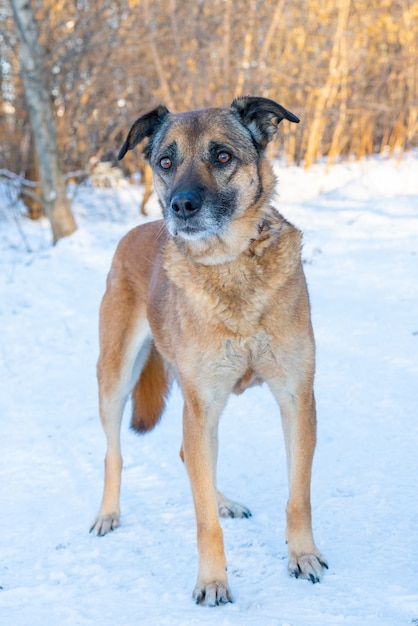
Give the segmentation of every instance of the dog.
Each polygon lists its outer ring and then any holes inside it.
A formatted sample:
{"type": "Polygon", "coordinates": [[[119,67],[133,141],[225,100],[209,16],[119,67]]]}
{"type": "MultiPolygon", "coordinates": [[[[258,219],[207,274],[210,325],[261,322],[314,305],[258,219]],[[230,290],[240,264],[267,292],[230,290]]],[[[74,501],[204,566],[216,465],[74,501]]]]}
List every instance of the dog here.
{"type": "Polygon", "coordinates": [[[132,229],[119,243],[112,264],[100,310],[100,353],[97,370],[101,421],[107,438],[104,490],[101,507],[91,530],[100,537],[118,526],[120,517],[119,499],[122,463],[120,444],[121,419],[126,400],[132,395],[132,427],[142,434],[152,429],[161,418],[173,380],[177,380],[184,396],[182,447],[180,453],[190,480],[196,517],[198,552],[198,573],[193,595],[195,603],[212,606],[233,601],[227,579],[223,537],[218,516],[250,517],[249,509],[218,492],[216,477],[218,419],[231,393],[241,393],[248,387],[266,382],[279,405],[285,438],[289,485],[286,533],[289,575],[319,582],[328,564],[314,543],[311,520],[310,489],[312,460],[316,443],[316,415],[314,391],[315,348],[308,293],[301,260],[301,233],[270,205],[276,181],[265,152],[282,119],[298,123],[298,118],[273,100],[251,96],[236,98],[229,108],[213,108],[174,114],[161,105],[135,120],[119,153],[119,159],[148,137],[143,154],[152,167],[155,188],[164,218],[132,229]]]}

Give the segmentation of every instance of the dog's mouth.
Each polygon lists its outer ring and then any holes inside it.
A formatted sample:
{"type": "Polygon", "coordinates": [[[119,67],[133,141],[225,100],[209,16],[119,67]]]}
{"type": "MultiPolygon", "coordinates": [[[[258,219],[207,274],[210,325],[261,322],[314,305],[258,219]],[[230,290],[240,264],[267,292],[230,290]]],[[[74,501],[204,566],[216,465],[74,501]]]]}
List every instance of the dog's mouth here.
{"type": "Polygon", "coordinates": [[[190,241],[195,241],[204,239],[214,234],[219,230],[212,227],[196,226],[187,223],[183,225],[174,225],[169,223],[168,221],[167,226],[168,230],[172,236],[179,237],[185,240],[190,241]]]}
{"type": "Polygon", "coordinates": [[[188,241],[196,241],[204,239],[214,234],[219,233],[223,226],[212,219],[205,219],[203,215],[199,215],[188,219],[183,219],[176,217],[169,213],[166,216],[166,225],[169,232],[172,236],[181,238],[188,241]]]}
{"type": "Polygon", "coordinates": [[[217,192],[212,198],[207,192],[206,194],[187,191],[177,193],[164,203],[164,215],[168,231],[173,236],[189,241],[199,241],[221,233],[231,220],[235,210],[235,190],[228,190],[221,193],[217,192]]]}

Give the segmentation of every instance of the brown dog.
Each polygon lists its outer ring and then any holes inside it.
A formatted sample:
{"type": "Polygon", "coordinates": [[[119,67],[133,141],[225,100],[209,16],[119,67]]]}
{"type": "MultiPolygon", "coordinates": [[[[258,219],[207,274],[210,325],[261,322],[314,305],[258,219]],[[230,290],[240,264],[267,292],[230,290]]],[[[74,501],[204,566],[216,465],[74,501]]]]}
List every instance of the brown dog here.
{"type": "Polygon", "coordinates": [[[301,233],[269,205],[276,181],[264,152],[283,118],[295,123],[300,120],[277,103],[264,98],[244,97],[236,99],[229,109],[208,109],[172,115],[163,105],[139,118],[133,125],[118,158],[147,137],[148,142],[144,152],[153,170],[154,182],[165,219],[136,227],[123,238],[116,251],[101,308],[98,374],[101,418],[107,439],[103,501],[92,531],[101,536],[118,526],[121,472],[120,427],[123,408],[131,392],[133,401],[132,427],[143,433],[156,425],[163,411],[173,378],[179,381],[184,397],[182,457],[189,475],[196,513],[199,562],[197,582],[193,596],[197,604],[215,605],[232,601],[227,580],[223,538],[218,516],[250,517],[249,509],[226,498],[216,487],[217,434],[218,420],[231,392],[240,393],[252,385],[266,382],[280,405],[288,460],[289,490],[287,513],[288,568],[291,575],[319,581],[327,564],[315,545],[312,534],[310,496],[311,469],[316,437],[316,419],[313,389],[315,351],[307,289],[301,262],[301,233]]]}

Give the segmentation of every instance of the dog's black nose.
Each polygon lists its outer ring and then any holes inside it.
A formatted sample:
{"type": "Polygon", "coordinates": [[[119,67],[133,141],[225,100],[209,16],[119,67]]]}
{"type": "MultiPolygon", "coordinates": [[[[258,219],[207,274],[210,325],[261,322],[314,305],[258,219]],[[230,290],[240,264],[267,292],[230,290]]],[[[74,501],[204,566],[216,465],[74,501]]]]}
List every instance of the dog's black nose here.
{"type": "Polygon", "coordinates": [[[190,190],[189,192],[178,192],[172,197],[170,205],[171,210],[176,216],[184,219],[188,219],[197,213],[201,208],[202,204],[202,200],[199,194],[190,190]]]}

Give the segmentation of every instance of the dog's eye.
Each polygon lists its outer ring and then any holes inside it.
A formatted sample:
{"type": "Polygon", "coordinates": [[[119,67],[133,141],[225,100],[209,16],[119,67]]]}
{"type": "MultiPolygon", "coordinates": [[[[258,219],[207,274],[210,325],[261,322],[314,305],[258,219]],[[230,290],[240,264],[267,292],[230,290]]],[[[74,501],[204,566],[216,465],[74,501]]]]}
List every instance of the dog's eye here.
{"type": "Polygon", "coordinates": [[[170,158],[166,157],[165,157],[160,160],[160,166],[164,169],[170,169],[172,165],[172,162],[170,158]]]}
{"type": "Polygon", "coordinates": [[[217,157],[217,161],[222,164],[224,164],[230,161],[231,159],[231,154],[225,151],[222,151],[218,153],[217,157]]]}

